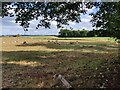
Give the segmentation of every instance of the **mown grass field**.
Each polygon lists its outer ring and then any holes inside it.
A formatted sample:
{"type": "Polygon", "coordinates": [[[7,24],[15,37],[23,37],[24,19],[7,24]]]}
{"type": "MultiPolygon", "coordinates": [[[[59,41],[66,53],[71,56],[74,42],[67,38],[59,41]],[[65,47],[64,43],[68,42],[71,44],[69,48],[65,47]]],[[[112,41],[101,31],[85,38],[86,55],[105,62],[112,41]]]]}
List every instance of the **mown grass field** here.
{"type": "Polygon", "coordinates": [[[119,51],[119,47],[118,43],[114,41],[115,40],[107,37],[103,37],[81,38],[60,38],[52,36],[30,36],[24,37],[20,36],[22,37],[1,37],[0,38],[2,38],[2,60],[1,62],[2,66],[3,84],[2,82],[3,88],[57,88],[64,88],[64,86],[57,76],[60,74],[70,83],[73,88],[120,88],[120,65],[118,61],[119,51]],[[26,44],[23,44],[24,41],[26,41],[26,44]]]}

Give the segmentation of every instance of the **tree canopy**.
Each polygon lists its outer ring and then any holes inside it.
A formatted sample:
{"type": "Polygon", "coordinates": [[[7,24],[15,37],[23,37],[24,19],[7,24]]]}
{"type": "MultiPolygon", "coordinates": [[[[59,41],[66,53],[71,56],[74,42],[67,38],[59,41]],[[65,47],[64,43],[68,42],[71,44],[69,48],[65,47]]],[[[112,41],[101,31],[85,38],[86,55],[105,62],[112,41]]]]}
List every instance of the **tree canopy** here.
{"type": "Polygon", "coordinates": [[[59,33],[59,37],[109,37],[113,34],[110,33],[106,30],[87,30],[83,29],[81,30],[77,30],[71,29],[73,30],[67,29],[61,29],[59,33]]]}
{"type": "MultiPolygon", "coordinates": [[[[7,16],[12,16],[10,17],[14,16],[13,13],[9,13],[8,11],[12,9],[15,11],[16,19],[16,23],[20,23],[20,26],[25,27],[23,28],[28,28],[30,23],[28,22],[34,19],[38,20],[39,16],[40,18],[39,23],[36,28],[36,29],[40,27],[38,26],[44,26],[46,28],[50,28],[51,22],[52,21],[56,21],[57,23],[57,27],[59,28],[63,26],[61,25],[68,25],[69,20],[70,21],[77,22],[77,23],[81,21],[80,19],[80,15],[81,13],[85,14],[86,11],[85,8],[92,8],[93,4],[89,2],[87,3],[79,2],[73,3],[67,2],[69,3],[65,2],[19,2],[13,3],[3,2],[2,11],[2,17],[7,16]]],[[[26,30],[28,29],[24,29],[26,30]]]]}
{"type": "Polygon", "coordinates": [[[98,3],[94,3],[94,7],[95,5],[99,10],[95,13],[90,14],[93,16],[93,19],[91,20],[93,24],[93,26],[95,26],[96,28],[100,28],[99,29],[108,31],[109,32],[105,34],[110,34],[110,32],[112,37],[117,37],[115,38],[120,39],[120,2],[100,2],[98,3]]]}
{"type": "Polygon", "coordinates": [[[79,23],[81,21],[80,19],[80,15],[86,13],[86,8],[91,8],[94,6],[99,9],[98,10],[96,13],[93,13],[91,14],[93,18],[92,18],[91,22],[93,23],[93,26],[101,30],[106,30],[109,34],[110,32],[112,37],[117,37],[115,38],[120,39],[120,2],[2,2],[2,17],[7,16],[14,17],[12,16],[16,15],[16,23],[19,23],[24,29],[26,32],[30,25],[29,21],[34,20],[34,19],[39,20],[39,23],[37,24],[36,29],[37,29],[41,26],[42,26],[46,28],[50,28],[51,22],[52,21],[56,21],[57,23],[57,27],[59,28],[64,26],[62,25],[69,25],[68,22],[70,21],[79,23]],[[14,10],[15,12],[15,14],[14,14],[8,11],[10,10],[14,10]]]}

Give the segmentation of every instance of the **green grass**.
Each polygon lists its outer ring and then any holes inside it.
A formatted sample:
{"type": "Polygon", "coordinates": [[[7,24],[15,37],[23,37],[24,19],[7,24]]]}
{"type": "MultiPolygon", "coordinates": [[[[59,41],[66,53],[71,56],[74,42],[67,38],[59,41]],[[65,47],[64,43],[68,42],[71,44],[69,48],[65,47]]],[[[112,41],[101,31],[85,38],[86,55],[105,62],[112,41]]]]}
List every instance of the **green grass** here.
{"type": "Polygon", "coordinates": [[[54,36],[25,36],[25,37],[38,39],[55,39],[59,37],[54,36]]]}
{"type": "Polygon", "coordinates": [[[57,39],[62,41],[59,41],[60,45],[56,44],[53,42],[39,42],[35,41],[35,43],[29,43],[26,45],[17,44],[13,44],[14,47],[20,48],[28,48],[28,50],[26,49],[26,51],[21,51],[21,49],[17,51],[11,50],[13,51],[2,51],[3,57],[2,55],[3,65],[3,87],[9,87],[22,88],[20,87],[26,88],[30,87],[35,88],[47,87],[48,88],[60,88],[64,87],[61,82],[55,75],[59,75],[59,74],[63,75],[66,79],[73,87],[88,88],[100,88],[105,82],[104,86],[109,88],[114,87],[119,87],[119,79],[118,81],[119,76],[120,66],[119,64],[115,64],[114,61],[118,59],[118,47],[114,41],[113,43],[113,38],[111,41],[108,37],[76,38],[57,38],[53,36],[38,36],[32,37],[34,36],[29,36],[24,38],[33,38],[32,40],[49,40],[49,39],[53,40],[57,39]],[[26,61],[25,63],[34,62],[40,63],[41,64],[33,67],[32,65],[33,63],[25,65],[24,66],[24,62],[18,63],[16,63],[21,61],[26,61]],[[38,51],[29,51],[29,47],[30,48],[35,48],[33,47],[37,47],[38,51]],[[45,49],[41,51],[38,49],[41,47],[45,47],[45,49]],[[83,50],[89,50],[92,52],[83,52],[83,50]],[[70,44],[70,43],[72,39],[73,44],[70,44]],[[72,51],[66,51],[66,49],[70,50],[72,51]],[[80,40],[77,43],[76,40],[80,40]],[[93,50],[97,50],[97,54],[95,51],[93,50]],[[13,62],[14,63],[9,63],[9,62],[13,62]],[[105,81],[108,80],[109,82],[105,81]],[[86,42],[81,42],[84,41],[86,42]],[[105,53],[100,53],[103,52],[105,53]]]}
{"type": "Polygon", "coordinates": [[[44,39],[48,39],[57,40],[55,39],[60,40],[99,40],[97,39],[102,40],[109,40],[114,41],[115,39],[114,38],[106,37],[64,37],[50,36],[24,36],[30,38],[44,39]]]}

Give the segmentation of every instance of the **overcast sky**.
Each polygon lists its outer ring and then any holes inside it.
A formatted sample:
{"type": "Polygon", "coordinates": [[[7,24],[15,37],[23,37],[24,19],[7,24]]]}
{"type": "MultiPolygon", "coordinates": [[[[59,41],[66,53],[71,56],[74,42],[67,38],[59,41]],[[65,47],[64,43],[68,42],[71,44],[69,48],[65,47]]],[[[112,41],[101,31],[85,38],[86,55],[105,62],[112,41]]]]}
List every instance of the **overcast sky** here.
{"type": "MultiPolygon", "coordinates": [[[[22,27],[17,24],[14,19],[16,18],[14,17],[7,17],[1,18],[0,16],[0,22],[1,20],[0,25],[0,30],[1,28],[0,33],[0,35],[14,35],[18,34],[22,35],[26,34],[24,35],[58,35],[59,31],[59,29],[57,29],[56,24],[56,22],[55,21],[51,22],[51,29],[47,29],[43,27],[41,27],[38,29],[36,29],[36,24],[37,26],[38,21],[35,20],[31,21],[29,29],[30,30],[25,33],[22,27]]],[[[91,20],[91,16],[89,15],[88,14],[94,11],[95,13],[96,9],[93,7],[92,9],[88,9],[88,11],[86,15],[81,15],[81,21],[83,22],[77,23],[73,22],[69,22],[70,25],[65,27],[66,28],[72,27],[72,28],[76,30],[80,30],[84,28],[84,29],[91,30],[93,29],[92,24],[90,21],[91,20]]]]}

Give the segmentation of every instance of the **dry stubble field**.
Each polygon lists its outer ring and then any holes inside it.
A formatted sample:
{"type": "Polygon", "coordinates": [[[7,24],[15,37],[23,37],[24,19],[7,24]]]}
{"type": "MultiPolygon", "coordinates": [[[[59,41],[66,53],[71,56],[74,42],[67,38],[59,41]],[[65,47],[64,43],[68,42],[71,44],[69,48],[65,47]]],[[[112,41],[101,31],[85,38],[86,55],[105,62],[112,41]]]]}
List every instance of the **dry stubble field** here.
{"type": "Polygon", "coordinates": [[[2,67],[2,81],[3,79],[2,87],[5,88],[63,88],[65,87],[62,83],[58,78],[57,76],[60,74],[70,83],[73,88],[120,88],[120,65],[118,61],[118,52],[119,52],[118,48],[119,48],[117,43],[112,39],[108,38],[97,37],[91,38],[60,38],[52,36],[32,36],[24,37],[20,36],[22,37],[1,37],[0,38],[2,38],[2,63],[1,61],[2,67]],[[28,42],[24,45],[23,43],[24,41],[28,42]]]}

